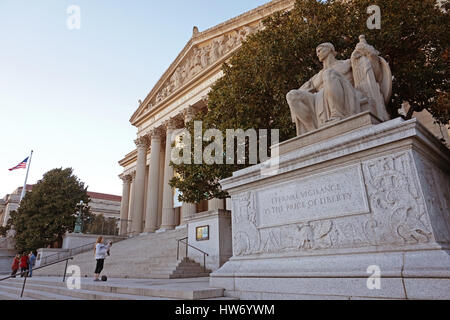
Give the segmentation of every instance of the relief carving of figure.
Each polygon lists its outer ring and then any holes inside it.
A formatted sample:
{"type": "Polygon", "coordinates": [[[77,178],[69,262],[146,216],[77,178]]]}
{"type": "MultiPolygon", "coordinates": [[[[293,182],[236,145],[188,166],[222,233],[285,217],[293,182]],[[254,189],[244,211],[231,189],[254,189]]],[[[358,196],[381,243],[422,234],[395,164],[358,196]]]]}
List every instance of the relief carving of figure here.
{"type": "Polygon", "coordinates": [[[244,26],[238,33],[238,40],[237,38],[238,43],[240,43],[245,40],[246,37],[250,35],[253,31],[253,28],[252,28],[248,26],[244,26]]]}
{"type": "Polygon", "coordinates": [[[181,72],[180,68],[177,68],[174,73],[172,77],[174,88],[178,88],[181,84],[181,72]]]}
{"type": "Polygon", "coordinates": [[[204,68],[209,65],[209,51],[207,47],[205,47],[201,49],[200,54],[200,59],[202,68],[204,68]]]}
{"type": "Polygon", "coordinates": [[[369,110],[382,121],[386,121],[390,119],[386,109],[386,105],[390,99],[392,92],[392,74],[388,64],[373,47],[367,43],[365,37],[361,35],[360,42],[349,60],[337,60],[334,46],[330,43],[323,43],[317,47],[316,52],[319,59],[323,64],[323,69],[299,89],[290,91],[287,95],[287,101],[290,107],[293,121],[297,127],[297,134],[300,135],[317,129],[328,124],[365,111],[369,110]]]}
{"type": "Polygon", "coordinates": [[[214,62],[218,60],[223,54],[223,46],[224,36],[221,36],[213,41],[211,52],[211,56],[212,62],[214,62]]]}
{"type": "Polygon", "coordinates": [[[200,49],[196,48],[194,48],[193,56],[191,58],[191,76],[195,75],[201,71],[202,67],[201,54],[202,54],[200,49]]]}
{"type": "Polygon", "coordinates": [[[226,45],[227,51],[232,50],[235,46],[236,48],[238,34],[235,32],[234,32],[228,36],[228,40],[226,41],[226,45]]]}

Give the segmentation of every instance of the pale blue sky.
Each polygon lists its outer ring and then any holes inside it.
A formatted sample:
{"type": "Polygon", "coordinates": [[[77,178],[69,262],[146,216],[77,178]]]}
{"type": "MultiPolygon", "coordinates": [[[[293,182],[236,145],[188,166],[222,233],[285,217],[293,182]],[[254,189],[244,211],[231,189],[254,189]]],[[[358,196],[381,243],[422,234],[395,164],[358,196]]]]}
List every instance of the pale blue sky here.
{"type": "Polygon", "coordinates": [[[122,185],[118,175],[122,172],[118,162],[124,155],[133,150],[136,130],[128,121],[138,105],[138,99],[143,100],[151,89],[191,37],[193,25],[197,25],[201,31],[263,4],[269,0],[201,0],[179,1],[127,0],[0,0],[0,198],[23,184],[26,170],[7,171],[18,164],[34,149],[28,183],[35,183],[49,170],[59,167],[73,167],[76,175],[89,186],[89,191],[93,191],[121,195],[122,185]],[[66,22],[69,16],[66,11],[70,5],[78,5],[81,10],[81,30],[68,30],[66,22]]]}

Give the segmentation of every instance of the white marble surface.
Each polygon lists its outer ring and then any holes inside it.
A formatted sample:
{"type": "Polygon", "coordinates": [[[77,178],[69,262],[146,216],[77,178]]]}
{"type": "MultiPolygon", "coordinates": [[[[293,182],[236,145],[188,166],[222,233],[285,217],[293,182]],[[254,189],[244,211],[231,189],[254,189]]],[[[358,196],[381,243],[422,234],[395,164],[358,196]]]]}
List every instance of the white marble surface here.
{"type": "Polygon", "coordinates": [[[211,276],[211,285],[224,287],[229,293],[242,298],[266,294],[278,296],[318,297],[403,299],[421,297],[450,298],[450,290],[444,290],[450,278],[450,174],[449,169],[450,151],[415,120],[396,119],[384,123],[363,128],[281,155],[278,172],[272,176],[261,175],[261,165],[248,168],[235,173],[232,177],[221,182],[224,189],[230,192],[232,199],[233,258],[211,276]],[[307,206],[308,201],[324,198],[320,190],[328,185],[328,198],[340,191],[349,194],[348,198],[357,200],[353,206],[347,206],[345,201],[335,202],[333,206],[307,206]],[[368,290],[366,283],[368,266],[380,267],[384,283],[383,290],[368,290]],[[417,290],[419,283],[424,287],[422,297],[417,290]],[[437,287],[435,295],[430,293],[437,287]]]}

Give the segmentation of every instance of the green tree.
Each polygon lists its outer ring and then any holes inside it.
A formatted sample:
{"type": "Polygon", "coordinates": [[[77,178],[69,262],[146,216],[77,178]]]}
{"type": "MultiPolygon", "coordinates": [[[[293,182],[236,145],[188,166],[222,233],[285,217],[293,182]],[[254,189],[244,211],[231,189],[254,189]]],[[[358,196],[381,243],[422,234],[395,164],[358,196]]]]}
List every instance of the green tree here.
{"type": "Polygon", "coordinates": [[[85,228],[85,232],[89,234],[100,235],[118,235],[118,231],[119,231],[117,223],[117,219],[111,218],[106,218],[102,215],[98,215],[93,217],[90,221],[86,223],[85,228]]]}
{"type": "MultiPolygon", "coordinates": [[[[328,1],[309,0],[297,0],[294,9],[286,13],[277,13],[264,21],[265,29],[249,37],[229,61],[223,65],[223,77],[216,82],[209,93],[208,113],[197,115],[196,120],[203,121],[204,127],[218,129],[225,135],[225,129],[279,129],[281,141],[295,137],[295,127],[291,120],[290,111],[286,101],[286,94],[291,90],[299,87],[323,68],[314,51],[319,43],[332,42],[338,51],[340,59],[348,59],[358,42],[358,37],[364,34],[370,44],[374,46],[390,64],[394,77],[392,98],[387,107],[391,117],[398,117],[398,109],[407,101],[411,106],[410,118],[413,111],[428,110],[438,122],[447,124],[450,119],[449,90],[450,84],[449,77],[450,69],[449,50],[450,36],[449,13],[436,5],[436,0],[379,0],[375,3],[371,0],[328,1]],[[366,9],[374,3],[381,8],[382,30],[369,30],[367,26],[368,14],[366,9]]],[[[178,188],[182,194],[180,201],[195,202],[216,197],[224,198],[228,195],[220,189],[219,180],[230,177],[233,171],[247,167],[248,163],[241,165],[176,165],[171,163],[178,175],[170,182],[172,186],[178,188]]],[[[193,128],[192,122],[188,127],[192,136],[193,128]]],[[[443,6],[448,7],[450,1],[443,1],[443,6]]]]}
{"type": "MultiPolygon", "coordinates": [[[[83,182],[80,181],[73,173],[71,168],[63,169],[62,168],[52,170],[43,175],[43,179],[33,186],[33,190],[27,193],[21,202],[18,210],[11,213],[11,217],[8,222],[8,229],[13,225],[16,232],[15,237],[16,248],[19,252],[34,250],[52,245],[56,242],[61,243],[63,235],[67,232],[73,232],[77,213],[76,206],[81,200],[88,204],[90,200],[83,182]]],[[[88,211],[83,216],[86,221],[92,218],[88,211]]]]}

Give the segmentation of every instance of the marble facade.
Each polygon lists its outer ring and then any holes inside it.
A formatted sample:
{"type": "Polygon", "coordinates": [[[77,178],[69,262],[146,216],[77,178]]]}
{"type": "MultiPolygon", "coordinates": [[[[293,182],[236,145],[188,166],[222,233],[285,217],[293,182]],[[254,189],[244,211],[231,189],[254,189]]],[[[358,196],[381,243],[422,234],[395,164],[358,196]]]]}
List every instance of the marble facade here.
{"type": "Polygon", "coordinates": [[[123,188],[121,214],[121,233],[134,235],[169,230],[186,225],[188,218],[203,212],[225,209],[225,201],[214,199],[206,203],[194,204],[184,204],[179,208],[175,208],[174,191],[168,184],[174,173],[169,164],[171,149],[171,135],[178,129],[184,128],[184,124],[192,119],[195,114],[207,109],[207,95],[215,81],[222,76],[221,65],[230,58],[246,37],[262,28],[262,20],[277,11],[290,10],[295,2],[291,0],[275,0],[202,32],[195,27],[191,38],[172,64],[143,101],[139,100],[139,107],[130,119],[131,124],[137,128],[136,149],[119,161],[124,170],[120,177],[123,181],[123,188]]]}

